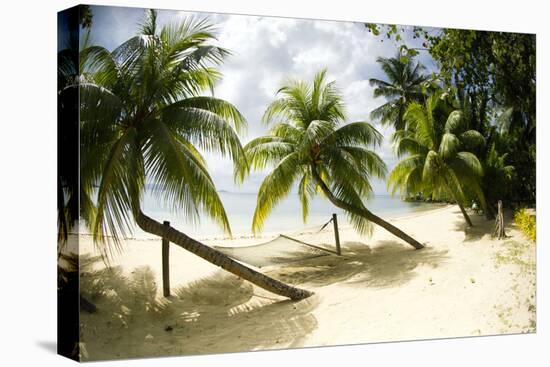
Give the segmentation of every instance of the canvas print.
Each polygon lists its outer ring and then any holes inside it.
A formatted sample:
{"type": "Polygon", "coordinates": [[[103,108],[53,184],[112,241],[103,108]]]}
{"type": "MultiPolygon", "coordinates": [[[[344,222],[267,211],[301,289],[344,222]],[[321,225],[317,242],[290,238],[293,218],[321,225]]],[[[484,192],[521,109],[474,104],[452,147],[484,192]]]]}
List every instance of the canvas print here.
{"type": "Polygon", "coordinates": [[[368,23],[193,12],[184,11],[81,5],[58,13],[58,353],[80,361],[190,355],[503,334],[536,332],[536,36],[532,34],[368,23]]]}

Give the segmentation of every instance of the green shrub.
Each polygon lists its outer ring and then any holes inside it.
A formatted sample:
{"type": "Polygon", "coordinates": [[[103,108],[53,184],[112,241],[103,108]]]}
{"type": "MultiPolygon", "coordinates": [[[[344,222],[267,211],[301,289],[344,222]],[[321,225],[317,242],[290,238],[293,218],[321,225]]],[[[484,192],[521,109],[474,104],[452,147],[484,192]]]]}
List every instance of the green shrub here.
{"type": "Polygon", "coordinates": [[[514,216],[514,221],[522,231],[530,240],[535,241],[536,239],[536,217],[532,214],[528,212],[524,207],[515,211],[514,216]]]}

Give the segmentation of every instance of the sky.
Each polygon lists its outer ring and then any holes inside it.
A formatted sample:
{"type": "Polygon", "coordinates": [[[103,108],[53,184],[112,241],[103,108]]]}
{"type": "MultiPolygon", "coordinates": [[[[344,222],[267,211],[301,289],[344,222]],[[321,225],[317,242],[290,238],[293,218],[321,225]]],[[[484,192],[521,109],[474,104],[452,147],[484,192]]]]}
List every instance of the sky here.
{"type": "MultiPolygon", "coordinates": [[[[235,105],[248,121],[248,131],[240,136],[243,144],[258,136],[265,134],[268,128],[260,122],[267,105],[274,100],[276,91],[288,77],[311,81],[316,72],[326,67],[329,81],[334,79],[343,96],[347,111],[347,122],[366,121],[373,123],[384,136],[383,144],[376,151],[391,169],[397,161],[390,144],[391,128],[383,127],[369,118],[370,111],[387,101],[382,97],[375,98],[368,80],[372,78],[385,79],[384,73],[376,62],[376,58],[395,56],[397,49],[396,43],[370,34],[362,23],[286,18],[187,12],[179,11],[161,10],[157,13],[159,26],[191,16],[202,18],[207,17],[216,26],[217,44],[233,52],[219,68],[223,76],[215,88],[215,96],[226,100],[235,105]]],[[[132,8],[92,6],[94,16],[91,37],[92,42],[103,46],[110,50],[136,34],[145,13],[144,9],[132,8]]],[[[209,170],[218,190],[234,192],[256,192],[266,172],[253,173],[243,184],[235,185],[231,160],[205,152],[209,170]]],[[[435,69],[435,64],[427,52],[421,52],[418,59],[430,71],[435,69]]],[[[373,185],[375,194],[387,194],[385,181],[374,181],[373,185]]],[[[403,35],[409,45],[415,43],[406,31],[403,35]]]]}

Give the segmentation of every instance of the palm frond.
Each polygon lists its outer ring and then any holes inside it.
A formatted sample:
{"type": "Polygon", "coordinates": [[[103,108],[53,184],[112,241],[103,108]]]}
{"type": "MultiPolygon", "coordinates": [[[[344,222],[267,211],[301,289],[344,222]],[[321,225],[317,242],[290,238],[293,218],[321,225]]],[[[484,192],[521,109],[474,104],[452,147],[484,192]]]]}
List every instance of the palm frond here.
{"type": "Polygon", "coordinates": [[[483,135],[477,131],[475,130],[467,130],[460,135],[460,139],[463,144],[465,148],[471,150],[485,145],[485,139],[483,135]]]}
{"type": "Polygon", "coordinates": [[[380,146],[383,138],[382,134],[370,124],[366,122],[352,122],[337,129],[325,138],[329,142],[333,143],[337,146],[348,146],[352,145],[377,147],[380,146]]]}
{"type": "Polygon", "coordinates": [[[214,183],[207,170],[203,159],[193,145],[182,136],[174,135],[168,126],[157,120],[150,129],[148,134],[149,138],[143,148],[145,157],[147,173],[151,180],[162,187],[161,195],[167,205],[170,205],[172,210],[177,211],[183,210],[186,220],[195,221],[199,219],[199,213],[203,211],[224,229],[227,233],[231,233],[228,219],[224,208],[215,187],[214,183]]]}
{"type": "Polygon", "coordinates": [[[238,182],[242,182],[245,176],[249,173],[249,169],[256,170],[260,170],[266,168],[270,165],[275,165],[288,155],[295,151],[295,145],[279,137],[273,136],[264,136],[251,140],[244,148],[246,160],[238,161],[235,166],[234,174],[235,178],[238,182]]]}
{"type": "Polygon", "coordinates": [[[421,144],[408,132],[404,130],[400,130],[395,133],[392,138],[395,143],[395,151],[398,157],[402,157],[408,154],[427,154],[429,149],[421,144]]]}
{"type": "Polygon", "coordinates": [[[268,132],[272,135],[278,137],[286,141],[293,142],[291,143],[297,144],[301,140],[304,130],[288,123],[281,122],[274,125],[268,132]]]}
{"type": "Polygon", "coordinates": [[[446,132],[455,133],[463,131],[464,126],[464,120],[462,111],[458,110],[452,111],[449,115],[445,124],[445,130],[446,132]]]}
{"type": "Polygon", "coordinates": [[[398,105],[395,101],[391,101],[386,103],[371,111],[370,116],[373,119],[379,120],[382,125],[386,125],[391,124],[398,120],[399,116],[399,110],[398,105]]]}
{"type": "Polygon", "coordinates": [[[355,163],[359,168],[361,170],[369,173],[369,175],[382,179],[384,179],[387,173],[387,166],[378,154],[371,150],[358,146],[341,146],[340,149],[351,156],[355,161],[355,163]]]}
{"type": "Polygon", "coordinates": [[[440,156],[436,151],[430,150],[426,156],[425,160],[422,174],[423,180],[425,184],[433,187],[436,186],[440,186],[439,182],[441,181],[441,173],[444,166],[440,156]]]}
{"type": "Polygon", "coordinates": [[[146,14],[147,14],[144,20],[141,25],[140,29],[140,33],[144,35],[154,35],[156,34],[157,18],[157,14],[156,10],[152,9],[149,9],[146,14]]]}
{"type": "MultiPolygon", "coordinates": [[[[369,180],[371,172],[366,170],[363,162],[358,162],[355,158],[353,154],[341,149],[333,149],[325,159],[327,168],[330,172],[330,179],[326,180],[336,187],[336,196],[339,196],[338,190],[344,189],[348,190],[348,186],[353,188],[353,193],[358,198],[368,198],[372,193],[372,187],[369,180]]],[[[362,204],[362,200],[352,202],[353,205],[362,204]]],[[[340,197],[346,201],[350,198],[344,197],[340,197]]]]}
{"type": "Polygon", "coordinates": [[[316,188],[315,184],[312,179],[309,169],[305,169],[301,180],[298,186],[298,195],[301,203],[302,211],[302,219],[305,224],[309,213],[309,203],[316,192],[316,188]]]}
{"type": "Polygon", "coordinates": [[[325,81],[327,70],[323,69],[315,75],[313,82],[312,90],[311,95],[311,107],[312,111],[311,112],[313,116],[320,111],[320,103],[323,96],[324,91],[323,89],[325,81]]]}
{"type": "Polygon", "coordinates": [[[227,111],[223,111],[224,105],[221,104],[214,107],[208,103],[216,104],[217,102],[207,101],[211,97],[199,97],[199,100],[194,100],[188,103],[185,100],[165,108],[161,112],[161,121],[174,133],[183,137],[206,151],[219,153],[223,156],[229,156],[235,161],[241,160],[244,153],[238,136],[232,125],[225,120],[222,116],[233,113],[232,108],[227,111]]]}
{"type": "MultiPolygon", "coordinates": [[[[332,189],[333,193],[341,200],[355,207],[364,208],[361,196],[356,190],[356,188],[351,184],[351,180],[347,180],[333,180],[332,189]]],[[[370,236],[372,232],[372,223],[363,216],[348,211],[346,214],[350,223],[359,234],[362,235],[370,236]]]]}
{"type": "Polygon", "coordinates": [[[196,97],[190,97],[174,103],[166,108],[194,108],[211,112],[217,115],[223,119],[233,127],[237,133],[241,133],[245,131],[247,127],[247,122],[245,118],[234,105],[224,100],[213,97],[203,96],[198,96],[196,97]]]}
{"type": "Polygon", "coordinates": [[[301,140],[297,147],[298,151],[303,155],[309,155],[311,149],[318,145],[328,136],[334,131],[335,125],[333,122],[321,120],[314,120],[309,123],[307,128],[304,132],[301,140]]]}
{"type": "Polygon", "coordinates": [[[446,159],[456,155],[461,145],[461,141],[457,137],[457,136],[451,133],[445,133],[442,137],[439,147],[439,153],[443,159],[446,159]]]}
{"type": "Polygon", "coordinates": [[[365,236],[372,236],[373,227],[372,223],[364,217],[347,211],[346,215],[350,223],[358,234],[365,236]]]}
{"type": "Polygon", "coordinates": [[[69,88],[78,88],[80,100],[80,119],[86,123],[105,125],[105,124],[109,125],[118,123],[123,109],[123,104],[119,97],[107,89],[99,85],[88,83],[81,83],[74,86],[69,86],[59,93],[62,93],[69,88]]]}
{"type": "Polygon", "coordinates": [[[445,181],[445,185],[439,185],[439,186],[448,190],[449,194],[457,200],[459,204],[464,204],[466,200],[463,188],[460,180],[456,173],[453,169],[446,168],[442,171],[446,178],[445,181]]]}
{"type": "Polygon", "coordinates": [[[253,233],[258,233],[262,229],[266,219],[275,206],[290,192],[293,183],[296,179],[301,171],[299,167],[299,158],[298,154],[294,152],[282,159],[278,165],[274,168],[272,172],[265,177],[259,189],[256,208],[254,212],[252,226],[253,233]]]}
{"type": "Polygon", "coordinates": [[[422,191],[422,175],[424,164],[424,156],[421,154],[414,154],[399,161],[390,173],[387,184],[388,188],[391,188],[392,196],[399,190],[401,194],[412,193],[422,191]]]}
{"type": "Polygon", "coordinates": [[[473,176],[479,178],[483,176],[483,168],[477,157],[473,153],[467,152],[458,152],[454,158],[449,164],[455,168],[457,168],[457,166],[462,167],[461,172],[463,177],[473,176]]]}
{"type": "Polygon", "coordinates": [[[264,113],[262,118],[262,122],[267,125],[273,122],[275,118],[284,121],[295,121],[297,117],[296,115],[298,108],[295,107],[293,101],[289,98],[279,98],[271,102],[264,113]]]}
{"type": "Polygon", "coordinates": [[[112,248],[119,250],[121,245],[120,239],[132,231],[132,217],[135,200],[135,194],[139,196],[140,188],[144,182],[142,158],[136,143],[137,137],[137,131],[133,128],[125,130],[112,146],[102,172],[97,195],[97,208],[95,218],[93,218],[93,228],[94,242],[103,256],[109,258],[112,254],[112,248]]]}
{"type": "Polygon", "coordinates": [[[417,103],[411,103],[407,109],[404,116],[408,123],[415,132],[417,141],[422,145],[431,149],[435,146],[436,142],[434,138],[434,128],[432,119],[427,107],[425,107],[417,103]]]}

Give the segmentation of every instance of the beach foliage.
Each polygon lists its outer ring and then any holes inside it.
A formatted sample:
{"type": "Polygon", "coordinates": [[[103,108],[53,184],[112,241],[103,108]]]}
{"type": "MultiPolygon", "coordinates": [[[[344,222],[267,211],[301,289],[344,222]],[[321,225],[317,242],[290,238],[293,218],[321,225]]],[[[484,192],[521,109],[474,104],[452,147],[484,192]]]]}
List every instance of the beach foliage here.
{"type": "Polygon", "coordinates": [[[528,238],[532,241],[536,241],[536,217],[530,212],[526,208],[522,208],[514,211],[514,222],[528,238]]]}

